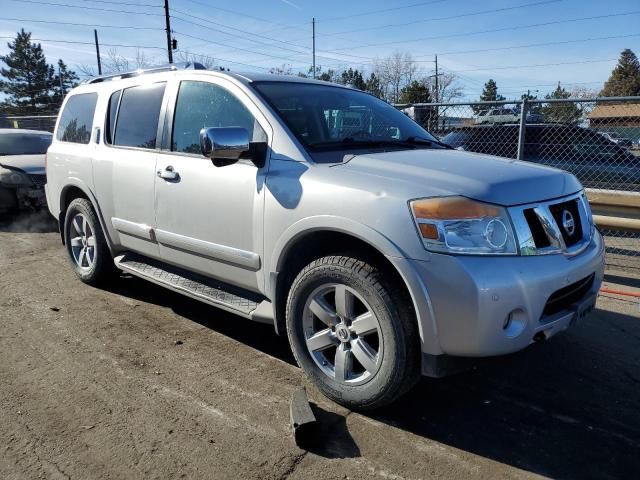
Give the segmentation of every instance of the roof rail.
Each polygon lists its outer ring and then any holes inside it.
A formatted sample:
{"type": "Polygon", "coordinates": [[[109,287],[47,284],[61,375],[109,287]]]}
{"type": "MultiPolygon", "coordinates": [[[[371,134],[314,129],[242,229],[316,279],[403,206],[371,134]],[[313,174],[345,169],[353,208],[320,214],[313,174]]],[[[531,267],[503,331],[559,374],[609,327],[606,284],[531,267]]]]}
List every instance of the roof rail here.
{"type": "Polygon", "coordinates": [[[100,76],[89,79],[84,83],[91,84],[107,81],[117,80],[129,78],[151,73],[155,73],[167,71],[188,70],[206,70],[205,66],[197,62],[186,62],[186,63],[158,65],[127,72],[121,72],[113,74],[100,76]]]}

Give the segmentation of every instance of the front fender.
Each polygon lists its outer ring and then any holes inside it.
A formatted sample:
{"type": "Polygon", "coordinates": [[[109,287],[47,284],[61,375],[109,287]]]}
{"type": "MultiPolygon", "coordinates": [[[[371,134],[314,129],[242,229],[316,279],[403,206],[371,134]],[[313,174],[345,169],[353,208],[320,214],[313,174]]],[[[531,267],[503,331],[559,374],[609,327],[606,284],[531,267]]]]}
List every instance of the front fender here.
{"type": "MultiPolygon", "coordinates": [[[[266,277],[266,291],[273,302],[275,310],[277,294],[276,290],[278,273],[284,271],[288,250],[303,236],[316,231],[332,231],[352,236],[368,244],[386,257],[402,279],[410,295],[416,313],[421,344],[421,348],[424,352],[436,355],[442,353],[438,341],[434,314],[427,288],[407,259],[405,252],[389,238],[382,233],[368,226],[347,218],[329,215],[321,215],[303,219],[295,223],[285,230],[276,243],[270,261],[271,268],[269,273],[266,277]]],[[[274,315],[278,314],[274,309],[274,315]]]]}

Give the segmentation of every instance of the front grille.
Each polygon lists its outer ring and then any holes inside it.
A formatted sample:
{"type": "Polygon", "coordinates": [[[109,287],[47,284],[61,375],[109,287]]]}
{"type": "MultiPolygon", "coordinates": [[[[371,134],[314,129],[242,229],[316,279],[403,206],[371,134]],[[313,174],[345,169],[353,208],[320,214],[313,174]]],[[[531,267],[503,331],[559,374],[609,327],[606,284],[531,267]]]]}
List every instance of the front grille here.
{"type": "Polygon", "coordinates": [[[592,274],[566,287],[559,289],[550,296],[543,311],[543,317],[555,314],[561,311],[569,309],[570,306],[579,301],[591,290],[594,282],[595,274],[592,274]]]}
{"type": "Polygon", "coordinates": [[[581,240],[583,236],[581,221],[578,206],[578,199],[569,201],[549,206],[549,209],[557,224],[561,233],[566,246],[569,247],[573,246],[581,240]],[[569,228],[565,224],[565,217],[572,220],[573,229],[569,228]]]}
{"type": "Polygon", "coordinates": [[[44,174],[29,174],[28,176],[30,180],[35,186],[39,187],[43,187],[46,183],[46,175],[44,174]]]}
{"type": "Polygon", "coordinates": [[[526,220],[530,229],[535,246],[539,249],[549,247],[551,244],[547,235],[540,221],[533,208],[530,208],[523,211],[526,220]]]}

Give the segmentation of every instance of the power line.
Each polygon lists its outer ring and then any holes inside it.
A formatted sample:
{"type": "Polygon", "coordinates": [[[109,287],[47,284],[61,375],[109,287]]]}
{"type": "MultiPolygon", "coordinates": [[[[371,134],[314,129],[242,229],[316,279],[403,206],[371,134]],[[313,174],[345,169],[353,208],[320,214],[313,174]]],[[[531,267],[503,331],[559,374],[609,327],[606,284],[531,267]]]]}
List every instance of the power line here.
{"type": "Polygon", "coordinates": [[[96,7],[83,6],[79,5],[57,3],[38,0],[8,0],[13,2],[35,4],[53,6],[69,8],[74,8],[86,10],[91,10],[124,14],[131,14],[149,16],[164,16],[164,14],[157,13],[159,14],[144,12],[128,11],[111,9],[96,7]]]}
{"type": "Polygon", "coordinates": [[[50,24],[66,25],[73,26],[91,27],[106,28],[129,29],[140,30],[164,30],[163,28],[153,27],[132,26],[122,25],[115,25],[95,24],[87,23],[67,22],[48,20],[42,20],[28,19],[16,18],[0,17],[0,20],[4,21],[27,22],[50,24]]]}
{"type": "Polygon", "coordinates": [[[579,64],[598,63],[608,62],[617,60],[617,57],[612,59],[595,59],[578,61],[564,62],[551,63],[539,64],[523,65],[501,66],[490,66],[482,68],[471,69],[455,70],[449,70],[454,73],[465,72],[490,71],[501,70],[514,70],[526,68],[545,67],[550,66],[573,65],[579,64]]]}
{"type": "Polygon", "coordinates": [[[433,0],[429,1],[426,1],[405,5],[387,8],[376,10],[371,10],[364,12],[355,14],[340,16],[325,18],[320,20],[327,21],[332,21],[353,18],[375,14],[382,13],[420,6],[422,6],[445,2],[447,0],[433,0]]]}
{"type": "MultiPolygon", "coordinates": [[[[259,17],[250,15],[250,14],[238,12],[218,6],[215,6],[215,10],[223,11],[228,13],[246,18],[248,18],[265,23],[269,24],[274,25],[280,28],[282,27],[289,28],[297,28],[297,26],[282,24],[265,20],[259,17]]],[[[194,0],[185,0],[188,2],[209,8],[213,7],[211,5],[206,3],[194,0]]],[[[306,24],[311,22],[305,22],[306,24]]]]}
{"type": "MultiPolygon", "coordinates": [[[[69,44],[90,45],[94,45],[94,42],[76,41],[56,39],[30,38],[33,41],[41,42],[62,43],[69,44]]],[[[140,45],[134,45],[111,43],[105,43],[101,42],[100,45],[105,46],[116,47],[129,48],[152,49],[164,50],[163,47],[140,45]]],[[[0,36],[0,39],[13,39],[16,37],[10,36],[0,36]]]]}
{"type": "MultiPolygon", "coordinates": [[[[240,32],[242,36],[223,31],[204,24],[185,19],[174,14],[171,18],[209,30],[219,32],[232,37],[253,42],[262,46],[274,46],[286,51],[290,51],[299,55],[312,55],[309,47],[300,45],[298,48],[303,48],[307,51],[296,50],[289,47],[292,43],[284,41],[258,34],[249,34],[244,30],[228,26],[215,22],[209,21],[209,23],[240,32]],[[267,43],[250,38],[255,37],[262,38],[273,41],[273,43],[267,43]],[[276,46],[275,43],[280,43],[287,46],[276,46]]],[[[368,57],[347,54],[345,53],[338,53],[338,55],[345,57],[351,57],[363,59],[368,59],[368,57]]],[[[191,17],[200,20],[200,18],[172,8],[172,12],[191,17]]],[[[317,58],[325,58],[331,60],[339,60],[339,59],[318,55],[317,58]]],[[[293,57],[287,57],[286,60],[291,60],[293,57]]],[[[350,63],[358,63],[353,61],[350,63]]]]}
{"type": "Polygon", "coordinates": [[[223,47],[246,52],[256,54],[254,55],[264,56],[280,60],[288,60],[287,58],[270,54],[259,52],[241,47],[230,45],[215,41],[209,39],[188,34],[184,33],[185,32],[173,31],[177,34],[190,38],[202,41],[209,44],[218,45],[223,47]]]}
{"type": "Polygon", "coordinates": [[[545,0],[519,5],[499,8],[459,14],[441,17],[437,17],[414,20],[408,22],[387,24],[347,30],[322,34],[318,35],[324,37],[334,36],[386,28],[412,25],[422,23],[441,21],[488,14],[527,8],[565,1],[566,0],[545,0]]]}
{"type": "MultiPolygon", "coordinates": [[[[217,57],[211,57],[215,60],[226,63],[235,64],[248,67],[268,71],[271,69],[265,67],[244,63],[230,60],[217,57]]],[[[179,49],[180,52],[198,57],[209,57],[209,55],[185,50],[179,49]]]]}
{"type": "Polygon", "coordinates": [[[415,38],[414,39],[358,45],[337,48],[332,51],[350,50],[357,48],[361,48],[377,46],[394,45],[398,44],[418,42],[428,40],[461,37],[471,36],[488,33],[508,31],[554,25],[568,23],[598,19],[634,15],[640,14],[640,10],[622,13],[608,14],[588,17],[584,17],[561,20],[532,24],[506,27],[470,32],[458,33],[415,38]]]}
{"type": "MultiPolygon", "coordinates": [[[[639,33],[631,34],[587,38],[562,41],[557,41],[538,43],[520,45],[500,47],[477,49],[463,50],[444,52],[439,52],[438,55],[453,55],[473,53],[480,53],[498,51],[545,46],[568,44],[595,41],[615,39],[636,37],[640,36],[640,32],[639,33]]],[[[417,55],[415,58],[429,57],[434,54],[417,55]]],[[[417,62],[430,62],[433,60],[413,60],[417,62]]]]}
{"type": "Polygon", "coordinates": [[[162,8],[162,5],[148,4],[143,4],[127,2],[123,2],[108,0],[80,0],[78,1],[97,3],[109,4],[129,6],[144,7],[158,8],[162,8]]]}

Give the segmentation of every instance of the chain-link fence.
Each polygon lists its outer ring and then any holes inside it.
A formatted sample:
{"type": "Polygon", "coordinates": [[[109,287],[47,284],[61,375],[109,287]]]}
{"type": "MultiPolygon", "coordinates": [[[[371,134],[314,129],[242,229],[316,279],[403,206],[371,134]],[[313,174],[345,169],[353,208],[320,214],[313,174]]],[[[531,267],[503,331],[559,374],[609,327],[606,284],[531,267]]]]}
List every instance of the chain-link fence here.
{"type": "MultiPolygon", "coordinates": [[[[588,188],[635,192],[640,191],[640,97],[619,97],[604,99],[572,99],[397,105],[403,111],[444,142],[459,149],[528,161],[563,169],[572,173],[588,188]]],[[[616,231],[610,229],[605,231],[608,248],[608,264],[623,268],[634,268],[640,273],[640,233],[616,231]]]]}
{"type": "Polygon", "coordinates": [[[44,115],[38,116],[34,115],[30,116],[5,116],[0,114],[0,128],[7,128],[39,130],[44,131],[53,132],[57,117],[56,115],[44,115]]]}

